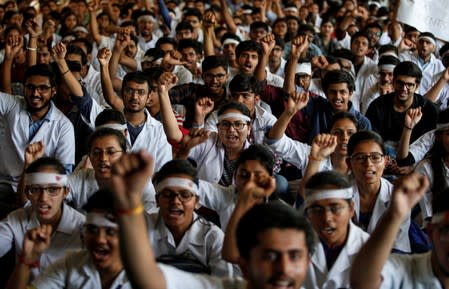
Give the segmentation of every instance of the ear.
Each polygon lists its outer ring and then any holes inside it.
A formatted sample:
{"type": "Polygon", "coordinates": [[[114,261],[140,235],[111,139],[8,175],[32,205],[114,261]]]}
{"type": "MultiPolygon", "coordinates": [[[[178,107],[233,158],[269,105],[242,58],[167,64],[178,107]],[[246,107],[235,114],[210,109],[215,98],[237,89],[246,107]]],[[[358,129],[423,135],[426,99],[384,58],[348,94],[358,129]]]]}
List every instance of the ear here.
{"type": "Polygon", "coordinates": [[[51,98],[52,99],[56,97],[57,91],[56,87],[52,87],[51,90],[52,95],[51,98]]]}
{"type": "Polygon", "coordinates": [[[202,207],[201,206],[199,202],[199,197],[197,196],[195,196],[195,205],[194,209],[197,210],[198,210],[202,207]]]}
{"type": "Polygon", "coordinates": [[[355,202],[352,200],[350,203],[349,207],[350,213],[350,218],[352,219],[354,217],[355,211],[355,202]]]}

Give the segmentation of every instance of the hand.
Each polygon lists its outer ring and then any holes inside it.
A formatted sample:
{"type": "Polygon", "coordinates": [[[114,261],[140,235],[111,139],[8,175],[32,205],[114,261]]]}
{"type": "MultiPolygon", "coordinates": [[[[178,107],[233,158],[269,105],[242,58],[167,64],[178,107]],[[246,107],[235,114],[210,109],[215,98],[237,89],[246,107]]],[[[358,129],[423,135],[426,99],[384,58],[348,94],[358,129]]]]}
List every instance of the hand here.
{"type": "Polygon", "coordinates": [[[400,51],[408,50],[412,50],[416,49],[416,43],[414,43],[411,39],[407,38],[403,38],[400,42],[399,47],[398,46],[399,50],[400,51]]]}
{"type": "Polygon", "coordinates": [[[214,28],[216,24],[216,19],[215,14],[211,11],[209,11],[205,13],[203,17],[203,26],[205,29],[214,28]]]}
{"type": "Polygon", "coordinates": [[[53,57],[53,58],[56,62],[65,61],[65,56],[67,52],[66,46],[61,42],[57,44],[52,48],[51,53],[53,57]]]}
{"type": "Polygon", "coordinates": [[[294,38],[292,41],[291,56],[295,58],[295,59],[299,59],[302,53],[306,50],[309,45],[308,39],[306,36],[302,35],[294,38]]]}
{"type": "Polygon", "coordinates": [[[409,128],[413,129],[416,125],[421,119],[422,118],[422,114],[421,107],[417,107],[419,108],[412,108],[408,109],[406,113],[405,118],[404,126],[409,128]]]}
{"type": "Polygon", "coordinates": [[[185,65],[187,62],[181,60],[182,58],[182,56],[180,52],[175,50],[176,51],[169,51],[171,52],[165,54],[162,60],[161,67],[166,71],[171,71],[174,65],[185,65]]]}
{"type": "Polygon", "coordinates": [[[329,134],[318,134],[314,139],[312,143],[310,154],[310,155],[313,159],[317,159],[322,160],[328,157],[334,152],[337,145],[337,136],[336,136],[329,134]]]}
{"type": "Polygon", "coordinates": [[[197,129],[192,128],[189,133],[189,135],[184,136],[184,137],[181,142],[179,153],[186,157],[188,156],[188,154],[192,148],[206,141],[209,137],[211,133],[211,132],[204,129],[203,128],[197,129]]]}
{"type": "Polygon", "coordinates": [[[112,54],[111,50],[110,50],[107,48],[102,48],[98,51],[97,56],[97,58],[101,66],[106,67],[109,65],[109,62],[111,58],[112,54]]]}
{"type": "Polygon", "coordinates": [[[127,28],[120,28],[117,33],[116,42],[115,40],[114,49],[115,49],[120,52],[124,50],[129,44],[131,40],[130,39],[130,30],[127,28]]]}
{"type": "Polygon", "coordinates": [[[20,35],[10,35],[6,41],[5,46],[5,58],[12,60],[16,56],[18,55],[22,48],[23,42],[23,37],[20,35]]]}
{"type": "Polygon", "coordinates": [[[260,40],[260,44],[262,45],[264,54],[267,55],[269,55],[274,47],[276,43],[275,37],[274,34],[270,33],[269,33],[260,40]]]}
{"type": "Polygon", "coordinates": [[[88,11],[91,13],[96,13],[99,8],[96,0],[91,0],[93,1],[88,1],[87,4],[88,11]]]}
{"type": "Polygon", "coordinates": [[[137,153],[129,153],[123,154],[119,160],[113,164],[112,171],[112,185],[114,197],[114,202],[116,207],[122,209],[131,209],[141,205],[142,201],[141,197],[145,187],[150,180],[153,173],[154,165],[154,159],[147,152],[141,151],[137,153]]]}
{"type": "Polygon", "coordinates": [[[158,83],[158,89],[159,93],[161,93],[168,92],[171,88],[175,86],[178,81],[178,79],[176,75],[170,72],[163,72],[159,78],[158,83]]]}
{"type": "Polygon", "coordinates": [[[198,98],[195,103],[195,115],[203,119],[211,112],[213,111],[214,107],[214,101],[208,97],[200,97],[202,98],[198,98]]]}
{"type": "Polygon", "coordinates": [[[29,34],[31,39],[32,38],[36,38],[40,35],[40,31],[39,26],[36,22],[31,19],[25,23],[25,26],[26,30],[29,34]]]}
{"type": "Polygon", "coordinates": [[[411,210],[419,201],[423,197],[427,190],[429,186],[429,182],[427,177],[416,172],[409,175],[404,176],[398,179],[394,182],[394,186],[391,203],[389,210],[398,217],[402,220],[409,214],[411,210]]]}
{"type": "Polygon", "coordinates": [[[316,68],[323,69],[329,64],[325,56],[321,55],[322,56],[317,56],[313,57],[311,61],[312,67],[316,68]]]}
{"type": "Polygon", "coordinates": [[[32,229],[27,232],[24,237],[23,244],[23,250],[22,255],[25,261],[30,263],[36,261],[38,261],[42,253],[47,250],[50,245],[52,229],[51,225],[46,224],[42,224],[40,227],[32,229]]]}
{"type": "Polygon", "coordinates": [[[271,176],[266,173],[262,173],[261,175],[254,176],[256,175],[251,174],[250,178],[246,180],[246,182],[243,187],[239,190],[238,194],[239,198],[238,199],[237,206],[244,206],[248,209],[252,207],[257,204],[263,203],[276,189],[276,185],[275,178],[271,176]]]}
{"type": "Polygon", "coordinates": [[[45,146],[43,142],[41,141],[37,141],[39,142],[32,143],[28,145],[25,149],[24,160],[25,158],[25,167],[27,167],[36,160],[40,158],[44,155],[45,151],[45,146]]]}
{"type": "Polygon", "coordinates": [[[292,115],[296,113],[300,110],[306,106],[309,100],[309,93],[307,92],[294,92],[289,96],[286,109],[284,110],[288,113],[292,115]]]}

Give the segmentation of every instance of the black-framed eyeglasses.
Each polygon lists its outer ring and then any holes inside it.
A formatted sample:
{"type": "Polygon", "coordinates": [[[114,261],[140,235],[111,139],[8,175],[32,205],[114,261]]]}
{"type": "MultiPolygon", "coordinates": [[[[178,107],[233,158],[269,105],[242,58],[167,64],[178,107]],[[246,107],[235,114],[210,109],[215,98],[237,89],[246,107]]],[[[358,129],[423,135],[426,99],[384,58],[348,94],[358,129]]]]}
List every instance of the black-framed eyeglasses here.
{"type": "Polygon", "coordinates": [[[35,85],[30,83],[26,83],[28,84],[25,84],[25,89],[30,91],[33,92],[37,89],[38,93],[47,93],[51,90],[52,86],[44,84],[35,86],[37,85],[35,85]]]}
{"type": "Polygon", "coordinates": [[[362,153],[358,153],[351,156],[350,159],[353,160],[358,163],[365,163],[369,158],[372,163],[379,163],[383,160],[384,156],[385,155],[377,152],[373,152],[368,154],[362,153]]]}
{"type": "Polygon", "coordinates": [[[394,86],[401,88],[405,86],[407,90],[411,90],[415,88],[416,87],[416,83],[409,82],[405,82],[401,80],[395,80],[394,84],[396,85],[394,86]]]}
{"type": "Polygon", "coordinates": [[[219,128],[228,130],[229,128],[230,130],[231,126],[236,130],[239,131],[243,130],[248,123],[243,122],[239,121],[232,122],[224,120],[218,123],[219,128]]]}
{"type": "Polygon", "coordinates": [[[46,192],[50,197],[54,197],[60,194],[60,193],[64,187],[60,186],[52,186],[44,187],[36,186],[34,187],[28,187],[26,188],[26,192],[29,196],[34,197],[38,196],[43,193],[46,192]]]}
{"type": "Polygon", "coordinates": [[[170,200],[176,197],[182,202],[187,202],[191,200],[195,195],[192,192],[188,191],[183,191],[179,192],[179,193],[168,190],[163,190],[162,192],[158,193],[158,196],[160,196],[165,199],[170,200]]]}
{"type": "Polygon", "coordinates": [[[204,78],[208,80],[217,79],[219,81],[223,80],[226,76],[226,74],[218,74],[206,73],[204,76],[204,78]]]}

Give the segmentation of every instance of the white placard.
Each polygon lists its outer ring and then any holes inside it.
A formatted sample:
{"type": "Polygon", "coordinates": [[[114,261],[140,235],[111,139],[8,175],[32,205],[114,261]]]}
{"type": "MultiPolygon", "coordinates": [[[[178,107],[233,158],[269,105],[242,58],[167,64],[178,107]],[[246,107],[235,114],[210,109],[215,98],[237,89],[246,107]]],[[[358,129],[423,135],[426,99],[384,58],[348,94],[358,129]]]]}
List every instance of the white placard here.
{"type": "Polygon", "coordinates": [[[397,19],[398,21],[412,26],[423,32],[432,32],[436,37],[449,42],[449,20],[448,16],[449,12],[449,0],[401,0],[399,6],[397,19]]]}

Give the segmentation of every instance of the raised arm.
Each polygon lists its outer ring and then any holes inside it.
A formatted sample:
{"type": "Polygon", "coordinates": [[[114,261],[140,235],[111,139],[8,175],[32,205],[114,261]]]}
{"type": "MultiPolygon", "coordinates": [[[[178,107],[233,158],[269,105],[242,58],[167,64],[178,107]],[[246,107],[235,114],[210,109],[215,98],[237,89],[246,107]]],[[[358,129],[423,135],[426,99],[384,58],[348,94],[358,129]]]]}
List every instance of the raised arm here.
{"type": "Polygon", "coordinates": [[[38,47],[37,41],[39,34],[39,26],[36,22],[31,19],[25,23],[25,28],[28,33],[29,37],[27,50],[26,53],[26,57],[27,67],[34,66],[37,62],[37,45],[38,47]]]}
{"type": "Polygon", "coordinates": [[[6,40],[5,47],[5,56],[4,61],[2,65],[1,90],[6,93],[10,94],[12,93],[11,78],[11,73],[12,65],[16,56],[20,51],[23,45],[23,36],[10,35],[6,40]]]}
{"type": "Polygon", "coordinates": [[[404,125],[401,136],[398,146],[396,158],[400,160],[405,158],[408,156],[409,152],[410,141],[413,128],[418,124],[422,117],[421,107],[416,108],[411,108],[406,112],[405,117],[404,125]]]}
{"type": "Polygon", "coordinates": [[[292,40],[292,46],[289,60],[286,65],[284,82],[283,89],[289,93],[294,93],[296,89],[295,86],[295,81],[296,69],[297,65],[302,53],[308,46],[308,40],[306,36],[298,36],[292,40]]]}
{"type": "Polygon", "coordinates": [[[449,81],[449,66],[442,74],[440,78],[438,80],[427,92],[424,96],[428,99],[434,103],[436,102],[439,95],[444,87],[449,81]]]}
{"type": "Polygon", "coordinates": [[[163,274],[156,263],[154,254],[148,236],[146,223],[143,214],[142,194],[147,183],[150,179],[153,173],[154,161],[150,155],[142,151],[138,153],[124,154],[113,166],[112,180],[114,196],[114,200],[119,226],[121,257],[128,277],[134,289],[162,289],[166,288],[166,282],[163,274]]]}
{"type": "Polygon", "coordinates": [[[276,43],[274,34],[270,33],[262,38],[260,42],[263,48],[263,53],[261,58],[260,58],[254,73],[254,77],[259,81],[265,80],[266,76],[266,71],[265,69],[267,65],[269,60],[269,56],[276,43]]]}
{"type": "Polygon", "coordinates": [[[100,69],[101,85],[104,97],[107,103],[114,109],[119,111],[123,111],[124,107],[123,100],[115,93],[110,75],[109,68],[109,63],[111,59],[112,53],[109,49],[105,48],[101,48],[97,54],[97,58],[100,64],[100,69]]]}
{"type": "Polygon", "coordinates": [[[265,173],[258,176],[252,175],[239,193],[239,197],[234,210],[227,225],[222,250],[222,256],[224,260],[233,263],[239,263],[240,255],[237,245],[236,234],[238,224],[243,215],[256,204],[262,203],[267,200],[270,195],[275,191],[276,185],[275,178],[265,173]]]}
{"type": "Polygon", "coordinates": [[[180,142],[183,136],[182,132],[179,127],[178,123],[172,108],[168,92],[177,82],[177,77],[172,73],[168,72],[164,72],[160,77],[158,83],[158,95],[160,103],[160,111],[163,127],[168,140],[172,140],[176,142],[180,142]]]}
{"type": "Polygon", "coordinates": [[[379,288],[382,282],[381,275],[382,270],[389,256],[402,222],[409,216],[410,211],[419,201],[425,193],[429,185],[428,178],[417,173],[413,173],[399,179],[396,183],[392,195],[391,204],[379,222],[368,240],[357,255],[352,265],[351,276],[351,284],[352,288],[357,289],[361,288],[366,289],[370,289],[379,288]]]}
{"type": "Polygon", "coordinates": [[[44,156],[45,150],[45,144],[41,141],[29,144],[25,149],[24,156],[24,168],[17,187],[17,193],[18,197],[17,199],[19,208],[25,204],[28,199],[25,193],[24,182],[24,177],[25,171],[31,163],[40,158],[44,156]]]}
{"type": "Polygon", "coordinates": [[[130,32],[129,30],[125,28],[121,28],[117,33],[117,35],[112,54],[109,64],[109,71],[111,79],[114,80],[118,70],[118,68],[120,57],[124,50],[130,42],[130,32]]]}
{"type": "Polygon", "coordinates": [[[92,36],[92,37],[97,45],[97,46],[100,45],[102,35],[100,33],[98,24],[97,19],[97,15],[96,13],[98,9],[97,1],[88,1],[89,21],[90,29],[92,36]]]}
{"type": "Polygon", "coordinates": [[[204,127],[205,125],[205,120],[207,116],[208,115],[213,111],[214,107],[214,101],[208,97],[204,97],[196,99],[195,104],[195,112],[194,121],[193,123],[195,127],[204,127]]]}
{"type": "Polygon", "coordinates": [[[189,155],[192,148],[204,142],[209,138],[210,134],[210,132],[204,129],[191,129],[189,135],[185,136],[182,140],[180,148],[177,153],[176,155],[176,159],[187,159],[189,155]]]}
{"type": "Polygon", "coordinates": [[[225,22],[229,32],[236,34],[237,30],[237,27],[231,14],[230,13],[229,8],[227,2],[227,0],[220,0],[220,4],[223,18],[225,22]]]}
{"type": "Polygon", "coordinates": [[[61,74],[63,80],[66,84],[71,94],[75,96],[83,96],[84,94],[80,82],[78,81],[70,70],[66,62],[65,57],[67,50],[65,45],[61,42],[52,48],[51,52],[54,60],[58,67],[61,74]]]}
{"type": "Polygon", "coordinates": [[[309,98],[309,94],[306,92],[296,92],[289,95],[287,106],[268,133],[267,138],[274,140],[279,139],[283,136],[288,125],[294,115],[300,110],[307,105],[309,98]]]}
{"type": "Polygon", "coordinates": [[[308,181],[315,173],[319,172],[321,162],[330,156],[334,152],[337,145],[337,137],[333,135],[329,134],[318,134],[313,140],[309,156],[308,157],[308,162],[306,168],[303,173],[303,177],[300,183],[298,193],[304,200],[305,196],[305,186],[308,181]]]}
{"type": "Polygon", "coordinates": [[[9,289],[13,289],[26,288],[31,274],[31,269],[39,266],[39,262],[41,254],[50,246],[51,235],[52,229],[50,225],[46,225],[44,224],[37,228],[32,229],[25,234],[23,242],[23,247],[21,256],[19,257],[19,261],[16,265],[14,270],[8,281],[6,288],[9,289]]]}
{"type": "Polygon", "coordinates": [[[203,19],[204,35],[203,45],[204,53],[205,58],[207,56],[215,55],[215,47],[214,42],[216,41],[216,37],[214,29],[216,21],[214,12],[209,11],[204,15],[203,19]]]}

